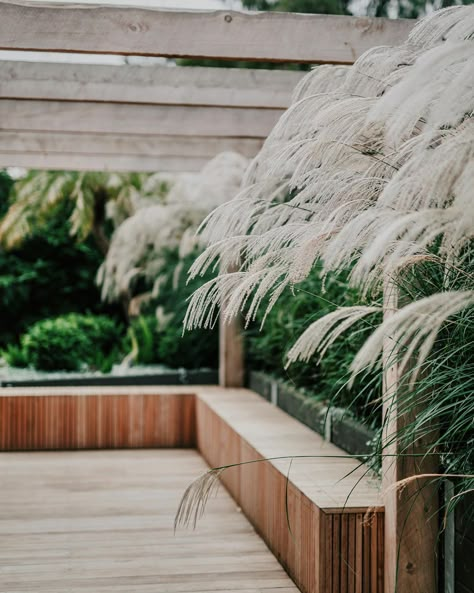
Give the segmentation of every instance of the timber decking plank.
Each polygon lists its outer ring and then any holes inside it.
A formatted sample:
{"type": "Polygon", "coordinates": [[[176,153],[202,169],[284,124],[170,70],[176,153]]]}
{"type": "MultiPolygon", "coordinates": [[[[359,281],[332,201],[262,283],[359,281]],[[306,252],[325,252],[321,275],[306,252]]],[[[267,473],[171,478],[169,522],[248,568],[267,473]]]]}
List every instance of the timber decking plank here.
{"type": "Polygon", "coordinates": [[[173,536],[173,517],[183,491],[190,482],[208,468],[194,450],[167,450],[0,453],[2,484],[0,495],[0,588],[2,593],[45,592],[93,593],[167,593],[297,593],[297,589],[225,491],[221,489],[206,518],[194,532],[180,530],[173,536]]]}

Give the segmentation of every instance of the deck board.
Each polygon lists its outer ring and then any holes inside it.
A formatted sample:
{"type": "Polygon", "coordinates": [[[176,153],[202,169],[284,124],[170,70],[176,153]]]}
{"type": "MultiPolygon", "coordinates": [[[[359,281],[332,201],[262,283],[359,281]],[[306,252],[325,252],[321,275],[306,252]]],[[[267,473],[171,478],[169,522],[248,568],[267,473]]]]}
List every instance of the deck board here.
{"type": "Polygon", "coordinates": [[[181,495],[187,484],[208,468],[199,454],[192,450],[169,450],[119,450],[13,453],[0,453],[2,485],[0,492],[0,592],[5,593],[80,593],[84,592],[109,593],[297,593],[297,589],[274,557],[223,488],[210,506],[206,519],[193,531],[180,530],[173,535],[173,519],[181,495]]]}

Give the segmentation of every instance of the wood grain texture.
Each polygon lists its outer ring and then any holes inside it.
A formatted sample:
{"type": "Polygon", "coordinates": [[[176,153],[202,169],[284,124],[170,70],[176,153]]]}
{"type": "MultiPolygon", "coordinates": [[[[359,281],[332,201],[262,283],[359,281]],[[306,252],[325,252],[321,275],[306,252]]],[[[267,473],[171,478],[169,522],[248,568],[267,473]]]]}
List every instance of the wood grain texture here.
{"type": "Polygon", "coordinates": [[[104,157],[119,156],[130,158],[156,157],[168,159],[191,158],[198,160],[210,159],[222,152],[228,150],[236,151],[247,157],[254,157],[261,147],[264,140],[250,138],[197,136],[193,137],[166,135],[112,134],[61,132],[48,132],[8,131],[0,130],[0,152],[20,155],[24,154],[39,153],[47,156],[67,153],[87,157],[92,154],[103,155],[104,157]]]}
{"type": "Polygon", "coordinates": [[[197,446],[212,468],[235,463],[242,465],[225,470],[222,479],[227,489],[302,591],[306,593],[383,593],[383,519],[378,492],[368,480],[358,473],[356,461],[350,458],[332,459],[294,459],[290,467],[289,460],[268,458],[292,455],[343,455],[339,449],[325,442],[316,434],[254,394],[244,390],[205,390],[197,392],[197,446]],[[354,497],[346,497],[354,485],[354,497]],[[353,470],[353,475],[343,480],[353,470]]]}
{"type": "MultiPolygon", "coordinates": [[[[225,388],[229,387],[234,388],[243,387],[245,380],[245,363],[244,346],[243,323],[242,314],[237,314],[226,320],[226,310],[229,302],[221,295],[219,322],[219,385],[225,388]]],[[[227,273],[238,272],[240,268],[239,262],[235,262],[223,270],[227,273]]]]}
{"type": "MultiPolygon", "coordinates": [[[[385,518],[384,530],[379,533],[379,539],[384,537],[385,574],[378,577],[385,580],[384,593],[424,593],[438,590],[438,549],[439,523],[438,519],[439,495],[437,486],[429,479],[417,479],[410,482],[401,490],[396,488],[397,481],[423,474],[435,474],[439,472],[439,460],[436,455],[426,455],[432,443],[437,441],[437,430],[434,425],[431,432],[424,427],[422,433],[408,440],[404,428],[415,419],[418,410],[410,403],[410,411],[403,403],[403,392],[408,389],[399,368],[397,351],[400,346],[387,335],[384,345],[384,379],[383,383],[384,445],[382,464],[382,482],[384,494],[385,518]]],[[[384,288],[384,318],[390,318],[401,304],[397,284],[387,279],[384,288]]]]}
{"type": "Polygon", "coordinates": [[[71,101],[53,101],[0,99],[0,167],[16,166],[41,169],[80,170],[198,172],[213,157],[225,150],[234,150],[250,158],[255,155],[282,112],[280,109],[267,109],[137,104],[71,101]]]}
{"type": "MultiPolygon", "coordinates": [[[[221,481],[303,593],[383,593],[383,513],[378,490],[356,461],[300,423],[248,390],[204,386],[190,387],[150,387],[5,388],[0,391],[1,447],[5,450],[95,447],[99,448],[132,447],[196,446],[211,467],[238,464],[224,472],[221,481]],[[287,456],[296,456],[291,465],[287,456]]],[[[207,529],[206,517],[199,525],[197,533],[207,529]]],[[[214,504],[211,500],[208,513],[212,514],[214,504]]],[[[260,593],[258,588],[250,593],[260,593]]]]}
{"type": "Polygon", "coordinates": [[[192,450],[120,450],[0,454],[0,470],[2,477],[0,499],[0,590],[4,593],[132,593],[298,593],[296,587],[225,491],[219,492],[203,522],[196,531],[180,530],[173,534],[174,514],[183,491],[192,480],[208,468],[201,457],[192,450]]]}
{"type": "Polygon", "coordinates": [[[85,155],[72,152],[58,153],[22,152],[0,151],[0,168],[11,167],[20,167],[28,169],[51,170],[61,170],[84,171],[139,172],[192,173],[200,172],[204,166],[210,159],[183,156],[177,157],[165,156],[131,155],[126,154],[118,155],[107,155],[100,152],[85,155]]]}
{"type": "Polygon", "coordinates": [[[404,42],[414,23],[410,21],[323,15],[307,15],[287,13],[241,13],[226,11],[182,11],[178,12],[129,7],[15,2],[3,1],[0,5],[0,49],[27,50],[179,57],[191,57],[293,62],[334,63],[353,63],[365,50],[378,45],[397,45],[404,42]]]}
{"type": "Polygon", "coordinates": [[[1,99],[0,104],[0,129],[13,131],[72,132],[114,134],[129,134],[226,137],[265,138],[269,133],[282,113],[281,109],[267,109],[181,106],[165,105],[140,105],[130,104],[70,101],[45,101],[1,99]]]}
{"type": "Polygon", "coordinates": [[[7,451],[61,449],[74,449],[156,447],[190,447],[194,445],[195,437],[194,394],[176,394],[172,395],[148,394],[118,395],[97,393],[84,395],[67,393],[55,395],[47,392],[43,395],[0,396],[0,420],[2,429],[0,435],[0,450],[7,451]]]}
{"type": "Polygon", "coordinates": [[[24,99],[93,102],[202,106],[209,106],[286,109],[290,103],[293,89],[305,73],[299,72],[272,70],[228,68],[178,68],[162,66],[142,66],[134,65],[112,66],[84,64],[64,64],[29,62],[1,61],[0,66],[0,99],[24,99]]]}
{"type": "Polygon", "coordinates": [[[245,377],[244,342],[242,326],[242,320],[240,316],[224,322],[221,315],[219,322],[219,383],[221,387],[230,387],[234,388],[243,386],[245,377]]]}

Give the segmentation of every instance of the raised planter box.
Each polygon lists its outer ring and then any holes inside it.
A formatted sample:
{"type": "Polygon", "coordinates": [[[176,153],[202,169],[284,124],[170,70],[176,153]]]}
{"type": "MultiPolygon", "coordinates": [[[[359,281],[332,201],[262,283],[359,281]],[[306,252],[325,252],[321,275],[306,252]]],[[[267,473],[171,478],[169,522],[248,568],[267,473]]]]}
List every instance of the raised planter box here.
{"type": "Polygon", "coordinates": [[[292,416],[342,449],[350,454],[363,457],[370,454],[371,450],[370,443],[376,434],[356,420],[348,416],[344,409],[336,408],[329,408],[317,401],[307,396],[301,391],[263,372],[251,371],[248,376],[249,388],[257,393],[292,416]]]}
{"type": "Polygon", "coordinates": [[[474,593],[474,567],[473,563],[474,553],[474,493],[470,493],[462,498],[460,503],[455,510],[455,527],[454,540],[455,552],[454,556],[455,560],[454,570],[455,586],[455,592],[466,593],[474,593]]]}
{"type": "Polygon", "coordinates": [[[128,447],[196,447],[212,467],[238,464],[222,474],[222,480],[240,507],[303,593],[383,593],[384,514],[377,486],[358,462],[277,407],[269,404],[256,394],[244,389],[226,389],[213,386],[69,387],[16,388],[0,390],[0,449],[4,451],[128,447]]]}
{"type": "Polygon", "coordinates": [[[142,374],[112,375],[101,375],[97,376],[84,374],[84,376],[80,376],[74,375],[70,377],[27,379],[6,379],[0,380],[0,387],[26,387],[99,386],[131,386],[154,385],[214,385],[218,384],[218,370],[183,370],[181,371],[172,371],[164,373],[142,374]]]}

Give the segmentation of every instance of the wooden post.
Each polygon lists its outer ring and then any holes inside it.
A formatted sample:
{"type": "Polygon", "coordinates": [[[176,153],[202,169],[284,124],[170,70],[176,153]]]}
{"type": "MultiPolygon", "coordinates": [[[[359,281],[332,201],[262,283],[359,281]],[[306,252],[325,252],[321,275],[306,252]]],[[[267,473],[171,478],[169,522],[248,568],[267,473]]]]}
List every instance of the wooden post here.
{"type": "Polygon", "coordinates": [[[242,328],[242,322],[240,316],[228,322],[224,322],[221,314],[219,329],[219,384],[223,387],[242,387],[244,384],[244,354],[242,328]]]}
{"type": "MultiPolygon", "coordinates": [[[[240,314],[230,320],[224,321],[224,312],[226,308],[226,301],[222,298],[221,305],[221,310],[219,322],[219,384],[223,387],[243,387],[245,376],[244,365],[245,367],[243,340],[243,325],[242,318],[240,314]]],[[[221,271],[231,273],[239,270],[240,266],[238,262],[230,264],[222,264],[221,271]]]]}
{"type": "MultiPolygon", "coordinates": [[[[433,456],[425,458],[413,456],[425,453],[428,446],[427,437],[420,437],[407,444],[399,438],[404,427],[415,417],[418,410],[412,409],[405,413],[398,397],[401,389],[407,389],[395,360],[395,343],[388,335],[384,350],[384,393],[383,406],[384,428],[384,455],[382,463],[382,485],[384,496],[385,513],[384,572],[384,593],[437,593],[437,555],[436,551],[438,528],[438,498],[436,488],[427,480],[420,479],[410,482],[403,490],[394,488],[395,483],[405,478],[426,473],[433,473],[438,471],[437,459],[433,456]],[[396,453],[402,453],[406,456],[396,457],[396,453]]],[[[384,292],[385,316],[391,316],[398,306],[398,290],[393,282],[387,281],[384,292]]],[[[435,430],[428,438],[433,439],[435,430]]]]}

